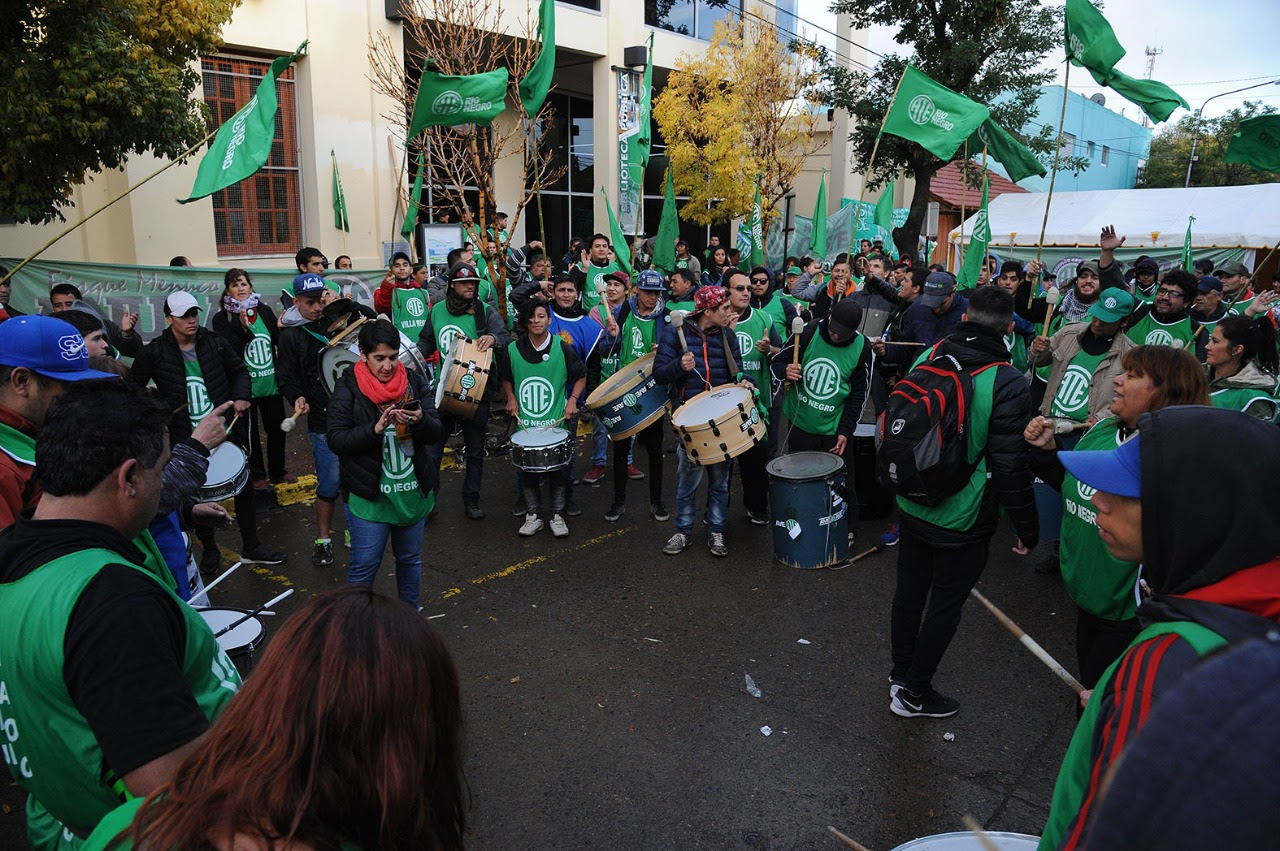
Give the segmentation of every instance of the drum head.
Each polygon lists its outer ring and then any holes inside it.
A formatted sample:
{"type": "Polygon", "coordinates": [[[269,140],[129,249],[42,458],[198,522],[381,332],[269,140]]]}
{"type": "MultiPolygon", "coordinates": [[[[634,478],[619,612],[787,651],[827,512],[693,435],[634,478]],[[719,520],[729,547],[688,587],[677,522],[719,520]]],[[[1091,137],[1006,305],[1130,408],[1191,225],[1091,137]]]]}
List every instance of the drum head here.
{"type": "MultiPolygon", "coordinates": [[[[256,617],[251,617],[224,634],[217,636],[217,642],[221,648],[229,653],[234,650],[253,647],[263,634],[263,623],[256,617]]],[[[239,610],[220,608],[207,608],[197,610],[215,635],[223,629],[241,619],[247,613],[239,610]]]]}
{"type": "Polygon", "coordinates": [[[751,390],[737,385],[721,385],[692,398],[677,410],[673,418],[673,423],[677,425],[697,424],[715,420],[736,408],[738,404],[748,405],[751,401],[751,390]]]}
{"type": "Polygon", "coordinates": [[[536,448],[556,445],[563,442],[569,438],[569,432],[563,428],[551,427],[538,427],[517,431],[511,437],[511,444],[525,448],[536,448]]]}
{"type": "MultiPolygon", "coordinates": [[[[956,832],[935,835],[916,839],[896,847],[892,851],[979,851],[985,847],[975,835],[969,832],[956,832]]],[[[1038,846],[1039,837],[1022,834],[1005,832],[986,832],[986,835],[999,851],[1030,851],[1038,846]]]]}
{"type": "Polygon", "coordinates": [[[407,368],[420,371],[424,376],[426,373],[426,363],[422,358],[415,342],[404,334],[400,333],[401,344],[399,354],[399,359],[407,368]]]}
{"type": "Polygon", "coordinates": [[[210,453],[209,463],[205,483],[206,487],[211,487],[233,481],[246,465],[246,455],[240,447],[234,444],[223,442],[210,453]]]}
{"type": "Polygon", "coordinates": [[[337,382],[346,371],[359,359],[358,346],[353,342],[328,347],[321,352],[320,359],[320,377],[327,391],[332,394],[336,387],[337,382]]]}
{"type": "Polygon", "coordinates": [[[829,452],[803,451],[780,456],[769,462],[766,469],[770,477],[799,482],[824,480],[843,469],[845,465],[840,457],[829,452]]]}

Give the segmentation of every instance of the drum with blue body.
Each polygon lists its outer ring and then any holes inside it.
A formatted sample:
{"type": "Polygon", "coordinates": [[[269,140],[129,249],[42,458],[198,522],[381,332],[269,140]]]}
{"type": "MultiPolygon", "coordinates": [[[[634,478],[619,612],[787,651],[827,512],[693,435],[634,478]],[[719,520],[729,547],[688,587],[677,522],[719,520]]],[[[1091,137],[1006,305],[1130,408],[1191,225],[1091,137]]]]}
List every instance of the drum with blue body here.
{"type": "Polygon", "coordinates": [[[620,368],[589,395],[585,406],[597,415],[611,440],[616,441],[631,437],[661,418],[668,402],[669,394],[666,387],[657,384],[653,376],[655,355],[651,353],[620,368]]]}
{"type": "Polygon", "coordinates": [[[805,451],[780,456],[766,465],[770,480],[769,492],[775,559],[795,568],[812,569],[827,567],[844,560],[848,554],[847,506],[844,496],[846,471],[843,459],[829,452],[805,451]]]}

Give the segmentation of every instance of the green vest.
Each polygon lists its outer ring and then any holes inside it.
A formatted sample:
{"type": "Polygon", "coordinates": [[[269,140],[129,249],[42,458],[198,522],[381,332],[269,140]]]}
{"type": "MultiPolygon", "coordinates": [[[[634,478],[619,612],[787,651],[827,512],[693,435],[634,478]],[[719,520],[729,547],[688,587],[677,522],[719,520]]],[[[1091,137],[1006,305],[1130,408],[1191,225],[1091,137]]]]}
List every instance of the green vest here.
{"type": "MultiPolygon", "coordinates": [[[[1113,556],[1099,536],[1095,511],[1090,501],[1095,489],[1087,487],[1067,471],[1062,484],[1063,513],[1061,524],[1060,550],[1061,570],[1066,590],[1078,605],[1095,616],[1115,621],[1127,620],[1135,615],[1136,605],[1134,592],[1140,564],[1121,561],[1113,556]]],[[[1116,449],[1120,444],[1119,421],[1112,416],[1098,422],[1083,436],[1075,447],[1075,451],[1116,449]]]]}
{"type": "Polygon", "coordinates": [[[597,266],[588,260],[581,299],[582,307],[588,311],[605,300],[605,287],[604,276],[610,273],[623,270],[615,260],[603,267],[597,266]]]}
{"type": "MultiPolygon", "coordinates": [[[[746,320],[739,319],[734,330],[739,351],[739,364],[743,373],[751,377],[758,393],[757,401],[761,416],[767,424],[772,394],[772,384],[767,355],[756,349],[756,344],[761,340],[769,340],[769,330],[773,327],[773,319],[771,315],[759,309],[751,308],[746,320]]],[[[861,346],[860,340],[848,348],[861,346]]],[[[838,425],[838,414],[835,421],[838,425]]]]}
{"type": "MultiPolygon", "coordinates": [[[[85,588],[105,565],[123,563],[120,554],[102,548],[74,552],[51,561],[16,582],[0,586],[0,647],[11,651],[0,654],[0,710],[7,741],[5,752],[13,776],[32,796],[37,816],[43,810],[82,833],[89,833],[100,819],[126,799],[123,786],[104,761],[104,756],[88,724],[72,702],[63,677],[65,629],[72,612],[85,588]]],[[[188,638],[182,673],[204,715],[212,721],[242,684],[238,673],[200,615],[174,595],[170,586],[162,582],[182,611],[188,638]]],[[[39,834],[28,829],[37,848],[56,848],[61,831],[39,834]]],[[[159,582],[158,577],[142,565],[130,565],[159,582]]],[[[48,828],[53,820],[45,818],[39,826],[48,828]]]]}
{"type": "Polygon", "coordinates": [[[851,390],[850,376],[860,359],[866,338],[860,332],[851,344],[844,346],[833,346],[824,340],[820,332],[815,331],[802,356],[802,379],[795,386],[784,402],[785,414],[794,426],[815,435],[835,435],[843,413],[844,403],[851,390]]]}
{"type": "Polygon", "coordinates": [[[1089,406],[1089,393],[1095,371],[1103,359],[1107,356],[1107,351],[1097,355],[1091,355],[1081,349],[1072,359],[1063,373],[1050,407],[1051,416],[1068,418],[1081,422],[1085,421],[1090,415],[1089,406]]]}
{"type": "MultiPolygon", "coordinates": [[[[623,348],[622,329],[619,329],[619,339],[614,342],[611,347],[605,348],[602,344],[599,348],[600,354],[600,381],[602,382],[613,376],[621,366],[621,353],[623,348]]],[[[602,302],[598,307],[598,311],[591,314],[603,327],[607,326],[607,317],[612,312],[608,302],[602,302]]]]}
{"type": "Polygon", "coordinates": [[[412,440],[406,441],[408,451],[396,437],[394,426],[389,426],[384,430],[379,493],[377,499],[369,500],[353,492],[348,494],[348,506],[352,514],[363,520],[397,526],[410,526],[424,519],[434,505],[434,494],[422,494],[414,469],[412,440]]]}
{"type": "Polygon", "coordinates": [[[777,298],[783,299],[794,305],[797,311],[804,310],[809,308],[809,303],[789,293],[778,292],[777,298]]]}
{"type": "Polygon", "coordinates": [[[472,340],[477,338],[476,314],[470,313],[456,316],[448,312],[445,301],[441,301],[432,307],[430,314],[436,346],[442,357],[446,355],[457,336],[472,340]]]}
{"type": "MultiPolygon", "coordinates": [[[[976,462],[974,471],[962,489],[935,506],[926,506],[901,496],[896,497],[897,506],[905,513],[939,527],[959,531],[970,529],[978,518],[985,492],[987,479],[987,462],[985,453],[994,401],[994,386],[999,367],[989,367],[973,378],[973,395],[969,418],[967,458],[970,463],[976,462]]],[[[931,350],[916,360],[917,365],[931,356],[931,350]]]]}
{"type": "Polygon", "coordinates": [[[1257,295],[1232,303],[1228,310],[1229,315],[1233,314],[1244,315],[1245,313],[1256,297],[1257,295]]]}
{"type": "Polygon", "coordinates": [[[1060,847],[1072,822],[1078,814],[1089,786],[1093,760],[1093,749],[1102,691],[1110,686],[1116,670],[1132,648],[1161,635],[1175,634],[1188,642],[1200,657],[1227,644],[1226,640],[1201,624],[1188,621],[1154,623],[1142,630],[1125,651],[1101,676],[1094,694],[1086,706],[1071,740],[1058,775],[1052,798],[1050,813],[1038,846],[1038,851],[1051,851],[1060,847]]]}
{"type": "Polygon", "coordinates": [[[667,300],[666,305],[669,311],[674,311],[679,310],[687,312],[691,312],[696,309],[694,302],[691,298],[687,300],[676,300],[673,298],[667,300]]]}
{"type": "MultiPolygon", "coordinates": [[[[1064,317],[1061,313],[1051,317],[1044,331],[1044,336],[1051,337],[1064,326],[1064,317]]],[[[1039,381],[1047,383],[1048,378],[1052,368],[1052,362],[1035,368],[1035,376],[1039,381]]]]}
{"type": "Polygon", "coordinates": [[[260,314],[256,313],[249,327],[254,338],[244,347],[244,361],[251,380],[251,398],[268,398],[278,394],[275,372],[272,341],[268,330],[260,314]]]}
{"type": "Polygon", "coordinates": [[[690,258],[676,258],[675,263],[675,268],[680,269],[689,269],[689,262],[690,258]]]}
{"type": "Polygon", "coordinates": [[[195,428],[203,417],[212,412],[214,408],[206,387],[198,359],[189,359],[183,358],[186,379],[187,407],[191,428],[195,428]]]}
{"type": "Polygon", "coordinates": [[[1171,323],[1164,323],[1156,319],[1153,312],[1148,312],[1143,318],[1127,331],[1127,335],[1135,344],[1143,345],[1179,346],[1185,348],[1196,335],[1189,318],[1185,316],[1171,323]]]}
{"type": "Polygon", "coordinates": [[[770,316],[773,321],[774,326],[778,328],[780,334],[784,334],[790,331],[786,327],[786,316],[783,301],[779,294],[775,294],[760,310],[770,316]]]}
{"type": "Polygon", "coordinates": [[[625,366],[651,353],[655,341],[658,324],[655,318],[644,318],[637,316],[634,310],[629,309],[620,330],[621,338],[619,345],[619,366],[625,366]]]}
{"type": "Polygon", "coordinates": [[[398,330],[411,340],[416,340],[425,324],[429,300],[426,292],[419,287],[396,288],[392,292],[392,304],[391,319],[398,330]]]}
{"type": "Polygon", "coordinates": [[[1275,422],[1280,411],[1280,400],[1260,389],[1241,387],[1230,387],[1210,392],[1211,404],[1215,407],[1244,412],[1260,419],[1275,422]]]}
{"type": "Polygon", "coordinates": [[[1137,305],[1148,304],[1153,303],[1155,299],[1158,286],[1148,294],[1144,293],[1140,287],[1135,282],[1133,294],[1137,305]]]}
{"type": "Polygon", "coordinates": [[[1014,332],[1005,336],[1004,340],[1011,356],[1011,364],[1020,372],[1026,372],[1029,363],[1026,339],[1022,334],[1014,332]]]}
{"type": "Polygon", "coordinates": [[[517,421],[520,429],[557,426],[562,419],[567,399],[567,366],[562,345],[559,337],[551,336],[551,342],[541,360],[536,364],[530,363],[517,351],[517,343],[513,341],[507,348],[513,377],[513,385],[518,407],[517,421]]]}

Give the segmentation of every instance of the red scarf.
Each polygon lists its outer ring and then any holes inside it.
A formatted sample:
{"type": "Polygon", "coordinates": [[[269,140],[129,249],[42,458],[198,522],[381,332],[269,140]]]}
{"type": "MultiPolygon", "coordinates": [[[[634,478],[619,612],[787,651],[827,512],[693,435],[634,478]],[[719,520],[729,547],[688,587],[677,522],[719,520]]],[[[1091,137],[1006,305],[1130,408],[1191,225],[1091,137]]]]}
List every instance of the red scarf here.
{"type": "Polygon", "coordinates": [[[359,390],[365,396],[376,405],[384,405],[401,399],[407,396],[408,387],[407,372],[403,363],[397,362],[392,378],[385,383],[376,378],[365,362],[360,359],[353,367],[359,390]]]}

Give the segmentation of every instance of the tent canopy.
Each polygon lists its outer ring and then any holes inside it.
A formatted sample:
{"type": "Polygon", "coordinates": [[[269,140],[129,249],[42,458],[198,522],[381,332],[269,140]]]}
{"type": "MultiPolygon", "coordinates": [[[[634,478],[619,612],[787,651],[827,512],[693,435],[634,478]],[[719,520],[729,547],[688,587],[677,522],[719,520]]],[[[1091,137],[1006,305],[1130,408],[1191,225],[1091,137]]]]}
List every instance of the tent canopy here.
{"type": "MultiPolygon", "coordinates": [[[[1191,230],[1194,248],[1218,247],[1268,249],[1280,241],[1280,183],[1240,186],[1061,192],[1054,194],[1044,241],[1045,246],[1096,246],[1102,226],[1114,225],[1117,235],[1126,237],[1125,248],[1182,249],[1189,216],[1196,216],[1191,230]]],[[[1004,194],[988,204],[992,247],[1037,245],[1048,195],[1040,192],[1004,194]]],[[[951,231],[948,238],[952,244],[961,243],[961,227],[951,231]]],[[[967,244],[972,231],[972,218],[965,223],[963,244],[967,244]]]]}

